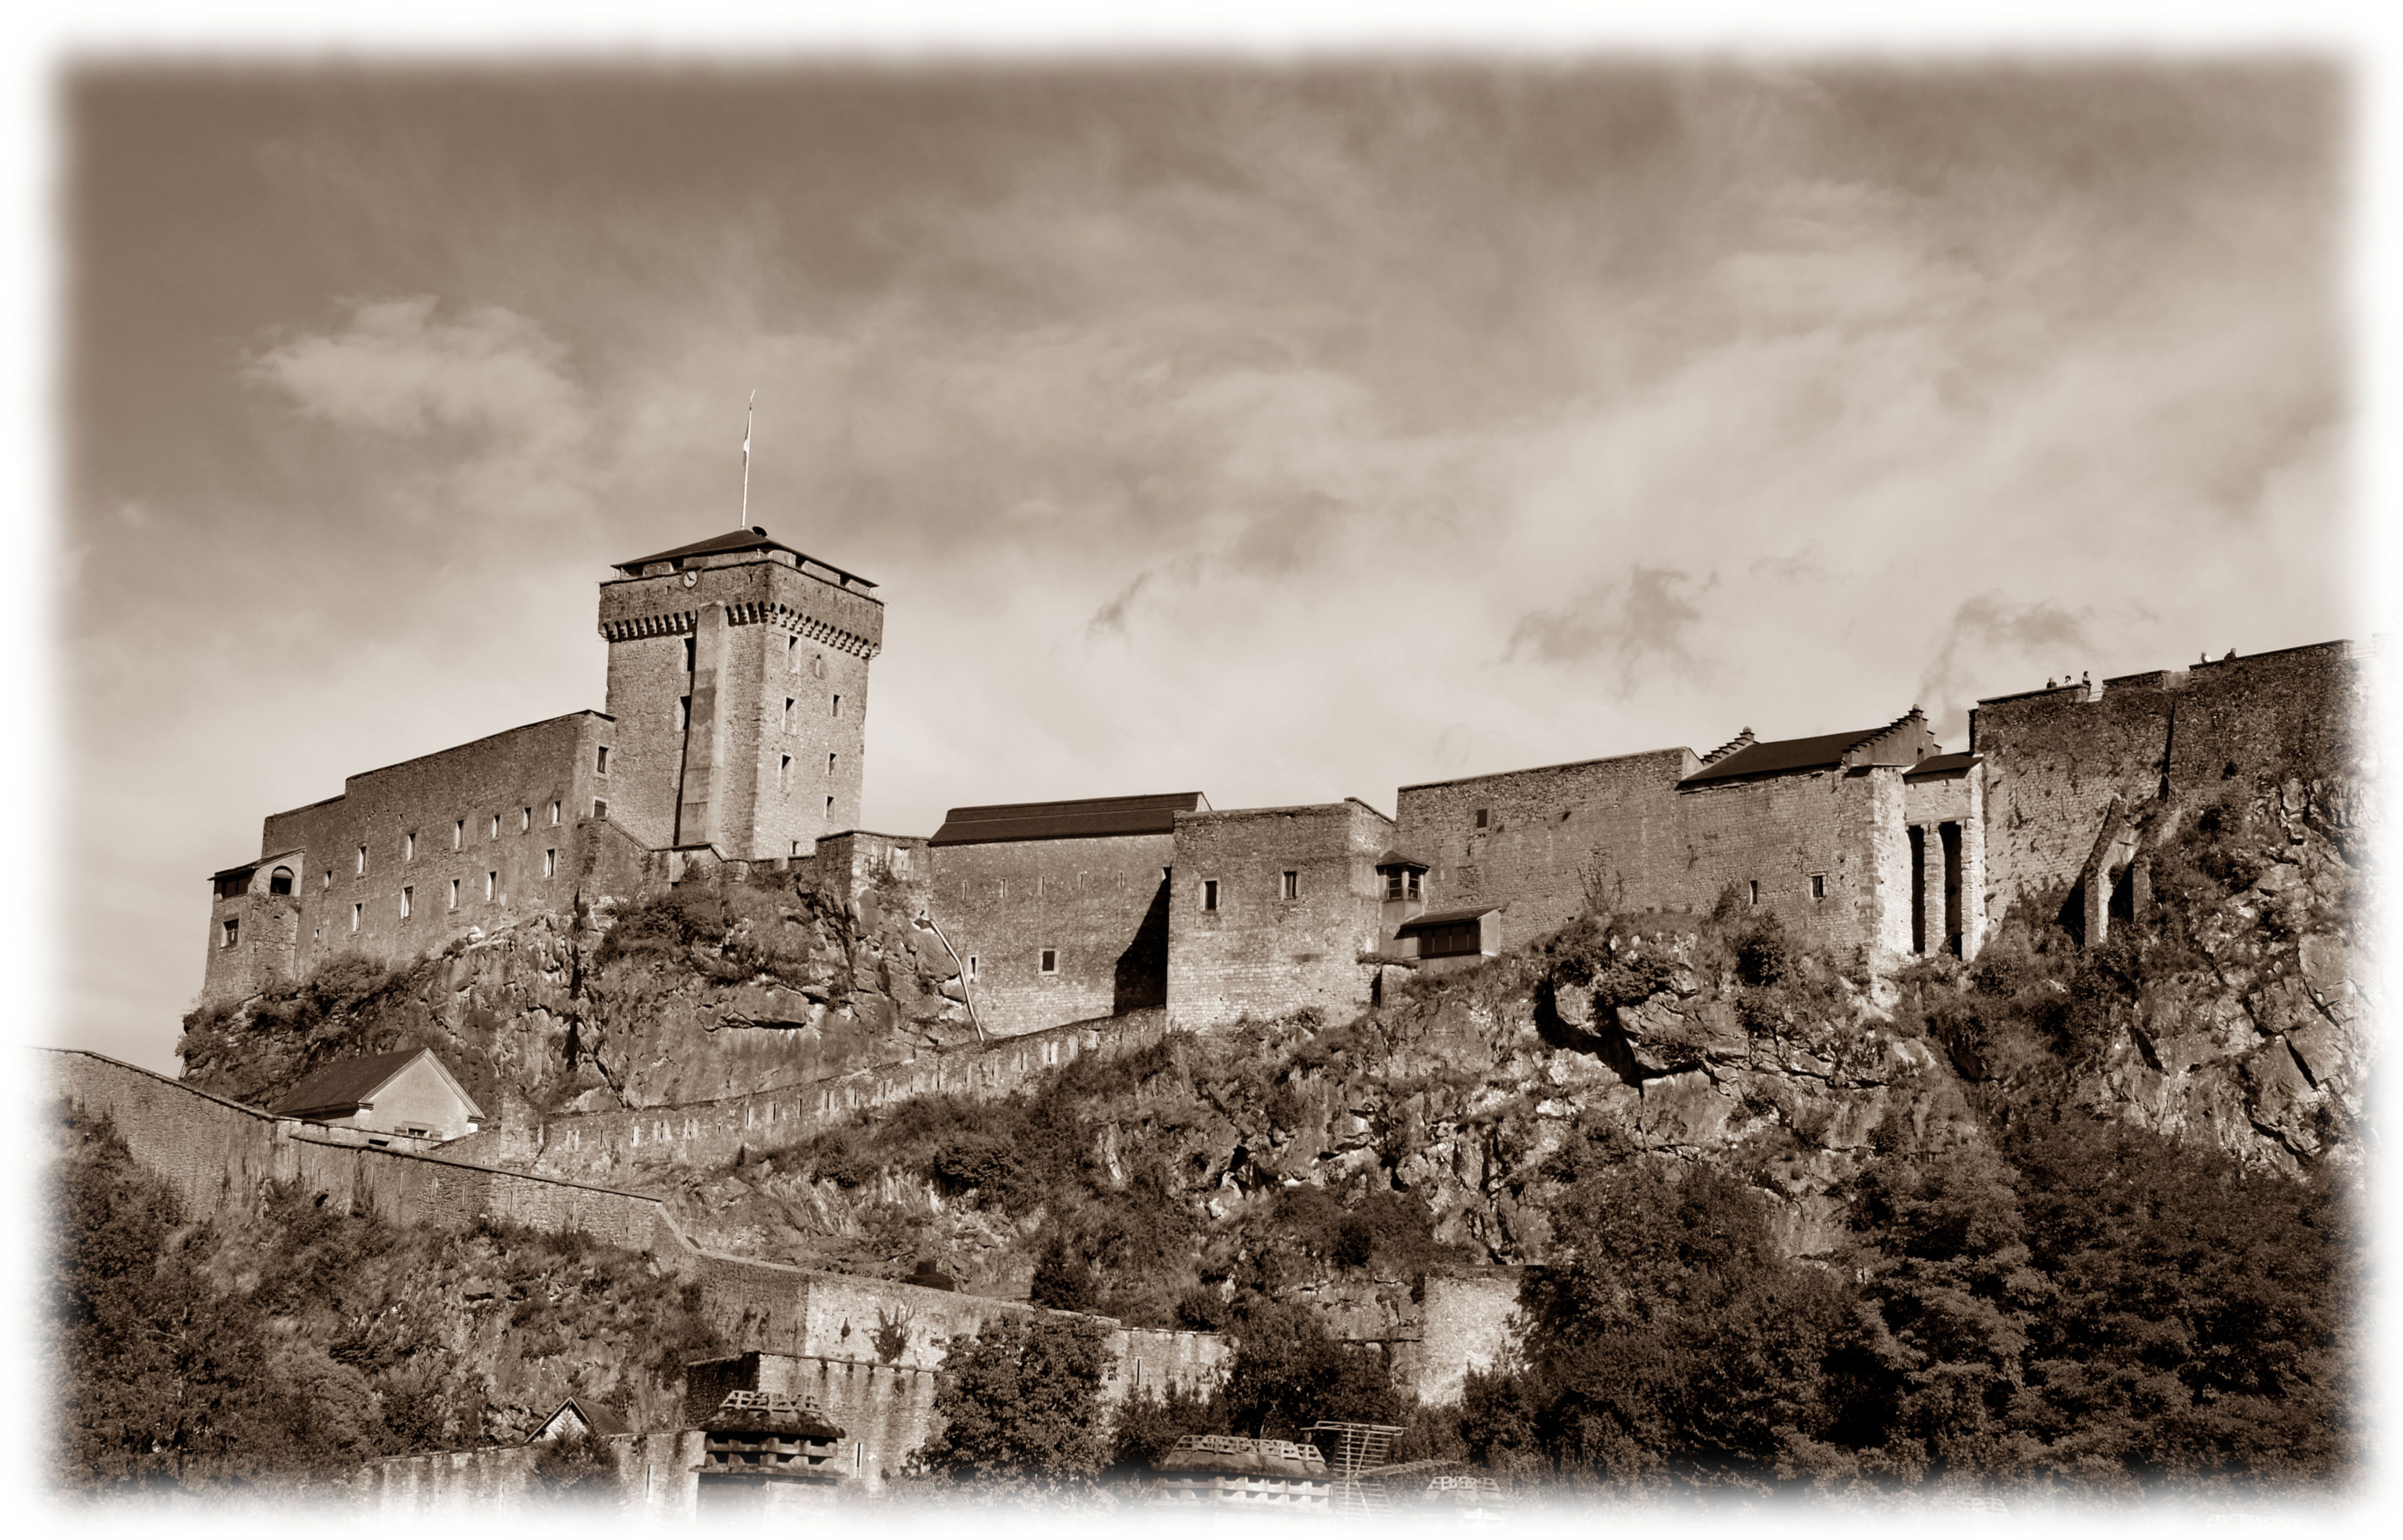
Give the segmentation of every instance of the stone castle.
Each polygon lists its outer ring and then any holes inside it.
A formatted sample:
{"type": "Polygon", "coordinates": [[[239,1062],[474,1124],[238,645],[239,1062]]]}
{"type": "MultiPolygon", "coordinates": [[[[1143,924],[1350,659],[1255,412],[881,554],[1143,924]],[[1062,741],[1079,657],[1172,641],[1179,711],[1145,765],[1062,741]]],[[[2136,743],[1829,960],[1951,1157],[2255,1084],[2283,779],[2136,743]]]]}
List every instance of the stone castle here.
{"type": "Polygon", "coordinates": [[[2187,803],[2237,778],[2274,784],[2298,755],[2342,740],[2358,715],[2367,649],[2344,641],[1979,701],[1965,751],[1944,753],[1917,706],[1884,725],[1770,742],[1744,732],[1703,756],[1679,747],[1400,786],[1391,819],[1362,801],[1222,811],[1196,792],[953,808],[930,838],[858,830],[868,671],[883,634],[875,585],[753,528],[626,562],[600,587],[599,629],[609,644],[606,711],[574,714],[349,778],[342,795],[265,819],[258,858],[215,873],[202,1004],[235,1003],[347,952],[396,964],[525,915],[651,891],[698,871],[771,866],[852,895],[867,881],[897,884],[955,955],[980,1030],[1006,1036],[1160,1007],[1175,1027],[1201,1027],[1312,1006],[1337,1013],[1368,1006],[1398,970],[1450,970],[1538,937],[1585,911],[1708,911],[1726,901],[1777,916],[1798,940],[1879,974],[1927,953],[1968,958],[2014,900],[2053,901],[2089,939],[2144,902],[2147,852],[2187,803]]]}

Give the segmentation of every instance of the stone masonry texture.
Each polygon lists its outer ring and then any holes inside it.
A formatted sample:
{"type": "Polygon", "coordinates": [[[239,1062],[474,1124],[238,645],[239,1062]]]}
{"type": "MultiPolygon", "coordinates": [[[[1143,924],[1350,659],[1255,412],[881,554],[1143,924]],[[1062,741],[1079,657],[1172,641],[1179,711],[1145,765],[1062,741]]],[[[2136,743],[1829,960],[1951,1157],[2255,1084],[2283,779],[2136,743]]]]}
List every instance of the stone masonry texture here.
{"type": "Polygon", "coordinates": [[[2131,804],[2174,798],[2208,800],[2229,783],[2275,780],[2285,765],[2349,764],[2368,753],[2362,728],[2370,649],[2352,642],[2336,642],[1981,701],[1971,715],[1971,748],[1984,760],[1986,912],[1990,924],[2020,898],[2067,888],[2077,878],[2114,797],[2131,804]]]}
{"type": "Polygon", "coordinates": [[[1396,838],[1394,822],[1357,800],[1325,805],[1176,814],[1169,915],[1168,1010],[1179,1026],[1200,1027],[1312,1006],[1340,1018],[1367,1006],[1374,966],[1361,960],[1379,947],[1380,891],[1373,864],[1396,838]]]}
{"type": "Polygon", "coordinates": [[[1176,857],[1172,835],[1145,834],[933,846],[929,897],[933,916],[962,960],[975,958],[974,993],[979,1020],[988,1033],[1005,1034],[1044,1030],[1071,1022],[1160,1006],[1166,1000],[1168,944],[1166,874],[1176,857]],[[1045,950],[1052,952],[1052,972],[1042,969],[1045,950]]]}

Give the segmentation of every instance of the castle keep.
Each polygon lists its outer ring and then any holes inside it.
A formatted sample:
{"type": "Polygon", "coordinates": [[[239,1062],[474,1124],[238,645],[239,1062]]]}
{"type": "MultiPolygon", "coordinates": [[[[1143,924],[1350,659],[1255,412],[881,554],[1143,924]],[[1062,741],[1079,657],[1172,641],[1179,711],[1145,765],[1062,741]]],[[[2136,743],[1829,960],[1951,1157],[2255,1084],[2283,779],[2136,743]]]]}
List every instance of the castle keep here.
{"type": "Polygon", "coordinates": [[[1313,1006],[1333,1014],[1367,1006],[1394,969],[1449,970],[1538,938],[1589,910],[1709,911],[1725,902],[1776,916],[1800,942],[1880,973],[1919,954],[1970,958],[2012,902],[2045,898],[2090,939],[2142,901],[2149,843],[2166,836],[2186,802],[2349,740],[2362,701],[2364,650],[2343,642],[1988,699],[1973,711],[1967,752],[1944,753],[1917,707],[1882,726],[1767,742],[1746,730],[1704,756],[1681,747],[1400,786],[1391,819],[1362,801],[1222,811],[1197,791],[952,809],[930,839],[859,830],[868,668],[882,644],[882,606],[868,582],[751,528],[619,563],[600,589],[599,627],[609,646],[605,712],[580,712],[349,778],[340,796],[266,819],[258,859],[215,873],[203,1002],[235,1003],[347,951],[395,964],[527,914],[674,883],[693,867],[806,862],[817,884],[855,902],[869,880],[894,884],[953,955],[981,1033],[1008,1036],[1145,1011],[1190,1028],[1313,1006]]]}
{"type": "Polygon", "coordinates": [[[531,912],[571,909],[578,894],[610,890],[651,868],[646,854],[753,860],[811,853],[819,839],[857,824],[868,666],[881,645],[882,607],[866,580],[798,551],[755,527],[623,562],[600,590],[599,629],[609,644],[606,712],[579,712],[348,778],[342,795],[265,819],[259,858],[215,873],[203,1002],[239,1000],[346,951],[395,964],[531,912]]]}

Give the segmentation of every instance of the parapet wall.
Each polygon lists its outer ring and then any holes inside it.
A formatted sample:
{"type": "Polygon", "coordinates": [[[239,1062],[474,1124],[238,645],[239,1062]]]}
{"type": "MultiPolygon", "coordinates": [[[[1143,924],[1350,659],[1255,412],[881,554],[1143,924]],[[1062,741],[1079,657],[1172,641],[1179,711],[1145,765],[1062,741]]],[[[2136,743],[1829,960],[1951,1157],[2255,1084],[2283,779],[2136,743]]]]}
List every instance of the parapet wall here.
{"type": "Polygon", "coordinates": [[[1046,1072],[1090,1052],[1131,1052],[1160,1041],[1171,1030],[1165,1011],[1153,1009],[995,1040],[991,1044],[864,1069],[833,1079],[734,1098],[676,1105],[554,1117],[545,1123],[534,1169],[544,1175],[582,1179],[622,1178],[632,1172],[666,1163],[708,1166],[728,1163],[740,1152],[787,1145],[829,1124],[868,1109],[928,1094],[998,1095],[1030,1083],[1046,1072]]]}
{"type": "MultiPolygon", "coordinates": [[[[527,1503],[540,1445],[512,1445],[385,1459],[365,1467],[355,1485],[387,1533],[421,1530],[427,1519],[485,1523],[527,1503]]],[[[615,1465],[619,1521],[688,1524],[696,1515],[697,1468],[702,1458],[704,1437],[697,1429],[678,1432],[612,1436],[602,1440],[615,1465]]]]}
{"type": "Polygon", "coordinates": [[[2130,805],[2173,798],[2209,800],[2232,782],[2269,788],[2285,781],[2360,773],[2367,748],[2362,728],[2371,647],[2340,641],[1981,701],[1971,715],[1971,747],[1984,759],[1988,917],[1991,923],[2019,897],[2065,887],[2076,881],[2114,797],[2130,805]]]}

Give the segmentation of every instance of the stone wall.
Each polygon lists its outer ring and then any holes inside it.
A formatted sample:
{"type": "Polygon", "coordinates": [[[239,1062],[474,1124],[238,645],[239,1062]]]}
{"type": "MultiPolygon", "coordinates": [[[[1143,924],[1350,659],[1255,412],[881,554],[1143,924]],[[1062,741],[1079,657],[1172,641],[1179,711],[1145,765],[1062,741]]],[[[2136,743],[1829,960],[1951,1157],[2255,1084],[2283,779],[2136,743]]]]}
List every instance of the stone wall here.
{"type": "Polygon", "coordinates": [[[2340,641],[1980,701],[1971,715],[1971,748],[1984,759],[1986,919],[1993,924],[2021,897],[2067,889],[2092,850],[2105,810],[2115,797],[2131,805],[2171,798],[2209,801],[2230,781],[2274,787],[2298,767],[2326,767],[2326,774],[2350,773],[2368,752],[2362,726],[2370,647],[2340,641]]]}
{"type": "MultiPolygon", "coordinates": [[[[396,1531],[416,1529],[430,1521],[485,1522],[526,1506],[540,1445],[514,1445],[385,1459],[367,1466],[354,1483],[359,1494],[374,1508],[379,1527],[396,1531]]],[[[703,1453],[703,1434],[688,1431],[612,1436],[602,1441],[615,1464],[618,1522],[689,1524],[695,1516],[696,1471],[703,1453]]]]}
{"type": "MultiPolygon", "coordinates": [[[[174,1187],[191,1219],[254,1210],[269,1182],[295,1183],[347,1212],[369,1212],[395,1225],[465,1228],[483,1219],[554,1233],[576,1233],[621,1250],[648,1255],[699,1285],[699,1312],[735,1350],[813,1357],[844,1366],[932,1373],[951,1338],[998,1316],[1039,1313],[1029,1305],[872,1278],[813,1270],[718,1254],[692,1244],[657,1198],[341,1141],[97,1054],[45,1048],[37,1063],[52,1092],[84,1112],[107,1114],[136,1161],[174,1187]],[[897,1353],[878,1333],[890,1325],[901,1334],[897,1353]]],[[[1089,1317],[1105,1329],[1113,1366],[1104,1393],[1114,1398],[1137,1380],[1197,1385],[1222,1372],[1229,1354],[1224,1339],[1206,1333],[1129,1330],[1109,1318],[1089,1317]]]]}
{"type": "Polygon", "coordinates": [[[960,957],[977,960],[972,986],[979,1020],[989,1034],[1011,1034],[1160,1006],[1167,999],[1168,923],[1165,871],[1175,862],[1174,835],[1147,834],[932,846],[929,900],[933,916],[960,957]],[[1042,969],[1046,950],[1052,952],[1052,972],[1042,969]]]}
{"type": "Polygon", "coordinates": [[[1402,852],[1430,863],[1427,906],[1431,911],[1501,903],[1505,949],[1536,940],[1587,909],[1708,911],[1729,885],[1780,917],[1800,942],[1840,952],[1858,946],[1888,956],[1909,950],[1910,856],[1902,825],[1904,790],[1899,768],[1876,767],[1806,772],[1678,789],[1701,761],[1683,748],[1406,787],[1397,792],[1402,852]]]}
{"type": "Polygon", "coordinates": [[[1428,863],[1426,907],[1438,911],[1491,903],[1506,906],[1503,946],[1514,948],[1548,934],[1583,911],[1594,893],[1605,908],[1641,907],[1648,874],[1677,869],[1688,854],[1674,784],[1701,765],[1690,750],[1681,748],[1400,787],[1396,796],[1401,853],[1428,863]]]}
{"type": "Polygon", "coordinates": [[[1249,1015],[1267,1017],[1314,1006],[1340,1018],[1368,1006],[1373,967],[1359,961],[1382,942],[1375,860],[1396,841],[1396,824],[1362,802],[1349,800],[1320,806],[1182,812],[1176,814],[1169,917],[1168,1008],[1171,1019],[1185,1027],[1206,1027],[1249,1015]],[[1204,903],[1214,883],[1215,908],[1204,903]]]}
{"type": "Polygon", "coordinates": [[[668,573],[605,583],[600,592],[600,627],[610,645],[607,702],[623,723],[624,784],[634,810],[619,821],[653,845],[715,843],[729,858],[759,859],[809,853],[817,838],[858,825],[869,662],[881,646],[883,608],[879,601],[798,569],[788,553],[771,551],[709,560],[691,574],[668,573]]]}
{"type": "Polygon", "coordinates": [[[1501,1266],[1430,1270],[1426,1277],[1421,1316],[1422,1341],[1412,1367],[1412,1387],[1423,1402],[1434,1406],[1458,1403],[1467,1372],[1491,1370],[1519,1342],[1518,1302],[1526,1267],[1501,1266]]]}
{"type": "Polygon", "coordinates": [[[555,1117],[545,1121],[533,1168],[546,1175],[593,1180],[626,1180],[646,1167],[673,1163],[707,1168],[727,1163],[744,1148],[755,1152],[795,1144],[825,1126],[875,1107],[931,1093],[995,1096],[1028,1084],[1049,1070],[1092,1051],[1128,1052],[1154,1044],[1171,1030],[1166,1012],[1156,1009],[995,1040],[990,1044],[856,1071],[839,1077],[742,1097],[649,1108],[555,1117]]]}
{"type": "MultiPolygon", "coordinates": [[[[260,851],[298,868],[290,907],[288,978],[346,951],[395,964],[436,950],[474,928],[490,930],[528,912],[572,909],[584,863],[584,821],[610,778],[595,774],[596,750],[615,737],[611,718],[583,711],[349,778],[342,796],[266,819],[260,851]]],[[[271,981],[219,943],[223,917],[258,898],[218,899],[212,917],[202,1003],[238,1001],[271,981]]]]}

